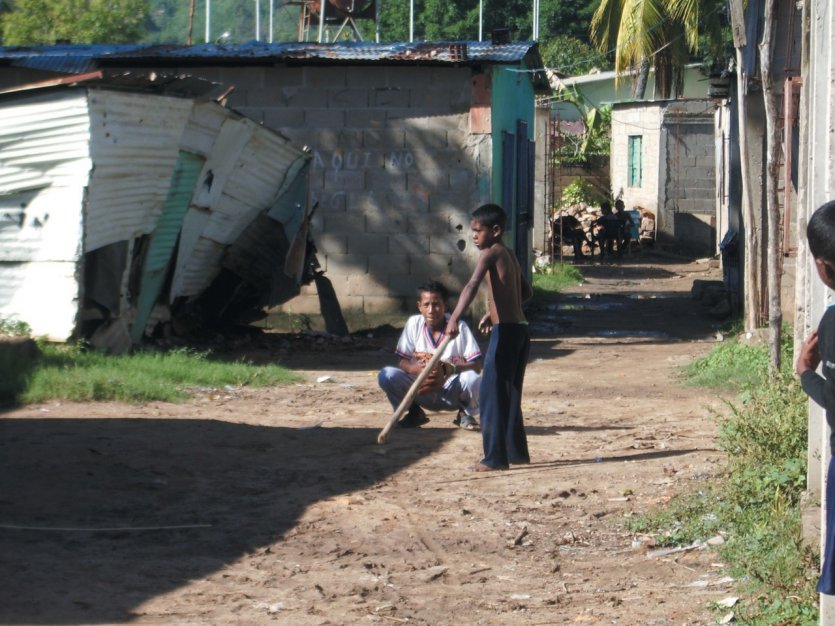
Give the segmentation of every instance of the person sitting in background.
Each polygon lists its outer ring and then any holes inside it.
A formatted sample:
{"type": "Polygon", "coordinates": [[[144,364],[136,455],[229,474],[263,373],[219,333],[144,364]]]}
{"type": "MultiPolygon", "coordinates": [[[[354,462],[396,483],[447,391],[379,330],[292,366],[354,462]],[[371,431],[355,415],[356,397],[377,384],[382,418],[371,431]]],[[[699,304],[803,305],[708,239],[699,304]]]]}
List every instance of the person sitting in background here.
{"type": "Polygon", "coordinates": [[[623,201],[619,199],[615,201],[615,216],[618,220],[619,224],[619,230],[617,244],[617,255],[621,257],[624,250],[628,250],[631,242],[631,232],[633,227],[633,223],[629,215],[625,210],[625,206],[623,201]]]}
{"type": "Polygon", "coordinates": [[[614,247],[620,236],[620,223],[617,217],[613,214],[611,204],[607,201],[601,202],[601,216],[592,223],[593,228],[595,229],[593,237],[594,240],[600,248],[600,256],[603,257],[608,253],[611,257],[614,253],[614,247]]]}
{"type": "Polygon", "coordinates": [[[553,220],[552,225],[552,235],[553,247],[556,249],[565,243],[570,242],[573,248],[575,263],[586,257],[581,249],[584,243],[588,244],[591,250],[593,250],[593,243],[588,239],[580,221],[575,216],[569,215],[560,215],[553,220]]]}
{"type": "Polygon", "coordinates": [[[639,240],[642,245],[647,245],[651,246],[654,242],[655,238],[655,221],[654,214],[650,211],[646,209],[640,209],[641,215],[641,220],[639,232],[639,240]]]}

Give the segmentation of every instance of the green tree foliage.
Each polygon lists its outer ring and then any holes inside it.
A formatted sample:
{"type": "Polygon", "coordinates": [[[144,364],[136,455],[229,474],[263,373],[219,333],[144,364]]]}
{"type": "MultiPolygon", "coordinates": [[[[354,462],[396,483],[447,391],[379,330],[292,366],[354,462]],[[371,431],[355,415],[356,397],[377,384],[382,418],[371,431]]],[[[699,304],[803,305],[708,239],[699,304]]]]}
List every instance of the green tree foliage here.
{"type": "Polygon", "coordinates": [[[591,43],[589,28],[596,3],[588,0],[543,0],[540,7],[541,18],[540,23],[541,42],[547,44],[550,39],[560,36],[575,38],[587,44],[591,43]]]}
{"type": "Polygon", "coordinates": [[[149,9],[148,0],[13,0],[11,10],[1,16],[2,39],[5,45],[25,45],[52,44],[58,41],[69,41],[75,43],[131,43],[139,41],[144,35],[149,9]]]}
{"type": "Polygon", "coordinates": [[[708,36],[712,46],[721,47],[721,29],[720,10],[722,5],[716,0],[601,0],[594,14],[591,24],[592,39],[602,52],[614,50],[615,68],[619,75],[641,69],[643,75],[650,64],[654,67],[657,87],[662,98],[678,95],[683,87],[683,68],[693,53],[698,51],[700,33],[708,36]]]}
{"type": "Polygon", "coordinates": [[[585,74],[594,68],[605,70],[611,69],[611,63],[604,54],[598,51],[580,39],[565,35],[558,35],[540,44],[540,50],[545,66],[558,71],[561,75],[572,76],[585,74]]]}

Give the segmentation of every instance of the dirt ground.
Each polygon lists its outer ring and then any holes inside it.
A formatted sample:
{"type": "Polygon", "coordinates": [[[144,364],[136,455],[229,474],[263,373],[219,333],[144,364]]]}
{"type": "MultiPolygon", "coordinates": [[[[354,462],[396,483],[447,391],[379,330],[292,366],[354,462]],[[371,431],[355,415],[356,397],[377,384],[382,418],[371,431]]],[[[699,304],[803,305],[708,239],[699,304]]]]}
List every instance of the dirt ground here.
{"type": "Polygon", "coordinates": [[[430,413],[431,423],[418,430],[395,430],[386,446],[374,443],[391,410],[376,386],[376,370],[391,361],[397,328],[344,342],[320,338],[258,337],[240,348],[251,358],[277,360],[303,372],[305,383],[262,389],[200,390],[185,404],[50,404],[26,406],[0,416],[0,624],[484,624],[712,624],[717,618],[708,605],[733,594],[733,583],[711,547],[660,555],[651,537],[632,534],[624,519],[657,506],[721,470],[722,454],[715,449],[710,406],[721,407],[718,398],[680,384],[679,368],[711,349],[717,325],[689,295],[693,279],[719,279],[720,271],[703,262],[682,262],[643,254],[614,265],[585,265],[586,282],[569,290],[559,304],[530,312],[533,343],[523,402],[532,464],[490,474],[467,473],[467,466],[480,459],[481,435],[453,428],[451,414],[430,413]]]}

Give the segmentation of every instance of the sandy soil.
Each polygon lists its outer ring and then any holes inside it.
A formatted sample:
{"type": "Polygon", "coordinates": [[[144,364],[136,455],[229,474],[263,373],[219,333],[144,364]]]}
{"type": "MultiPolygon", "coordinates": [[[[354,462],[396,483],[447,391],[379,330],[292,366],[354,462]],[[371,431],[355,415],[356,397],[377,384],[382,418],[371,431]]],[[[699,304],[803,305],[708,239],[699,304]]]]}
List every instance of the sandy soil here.
{"type": "Polygon", "coordinates": [[[431,423],[418,430],[396,430],[384,447],[374,443],[391,410],[376,387],[376,370],[390,362],[397,329],[346,343],[306,338],[266,337],[240,347],[250,358],[279,360],[305,373],[305,383],[265,389],[200,390],[185,404],[49,404],[23,407],[0,416],[0,624],[521,624],[710,624],[717,618],[708,605],[732,594],[732,584],[711,548],[658,556],[651,537],[629,533],[624,519],[656,506],[721,470],[722,454],[715,449],[710,408],[720,401],[680,383],[679,368],[709,350],[715,334],[713,323],[688,293],[694,278],[719,278],[719,269],[645,256],[618,264],[586,266],[587,282],[570,290],[560,304],[532,312],[533,347],[526,382],[524,408],[533,464],[487,475],[464,471],[481,456],[480,434],[454,429],[451,414],[430,414],[431,423]]]}

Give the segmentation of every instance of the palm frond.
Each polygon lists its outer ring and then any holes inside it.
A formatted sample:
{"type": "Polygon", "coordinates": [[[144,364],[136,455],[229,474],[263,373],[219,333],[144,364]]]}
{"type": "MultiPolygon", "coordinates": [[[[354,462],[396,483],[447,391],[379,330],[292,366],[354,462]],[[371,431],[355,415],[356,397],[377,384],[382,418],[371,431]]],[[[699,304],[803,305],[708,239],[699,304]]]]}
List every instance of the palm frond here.
{"type": "Polygon", "coordinates": [[[616,53],[616,69],[623,71],[636,66],[644,59],[649,59],[655,50],[663,43],[663,27],[668,18],[661,0],[632,0],[624,9],[618,34],[616,53]]]}
{"type": "Polygon", "coordinates": [[[627,0],[602,0],[594,13],[590,25],[590,38],[600,51],[605,53],[610,51],[616,44],[617,37],[621,24],[621,20],[624,4],[627,0]]]}
{"type": "Polygon", "coordinates": [[[687,43],[691,50],[696,50],[698,46],[699,29],[700,21],[703,12],[705,0],[667,0],[669,15],[683,26],[687,43]]]}

